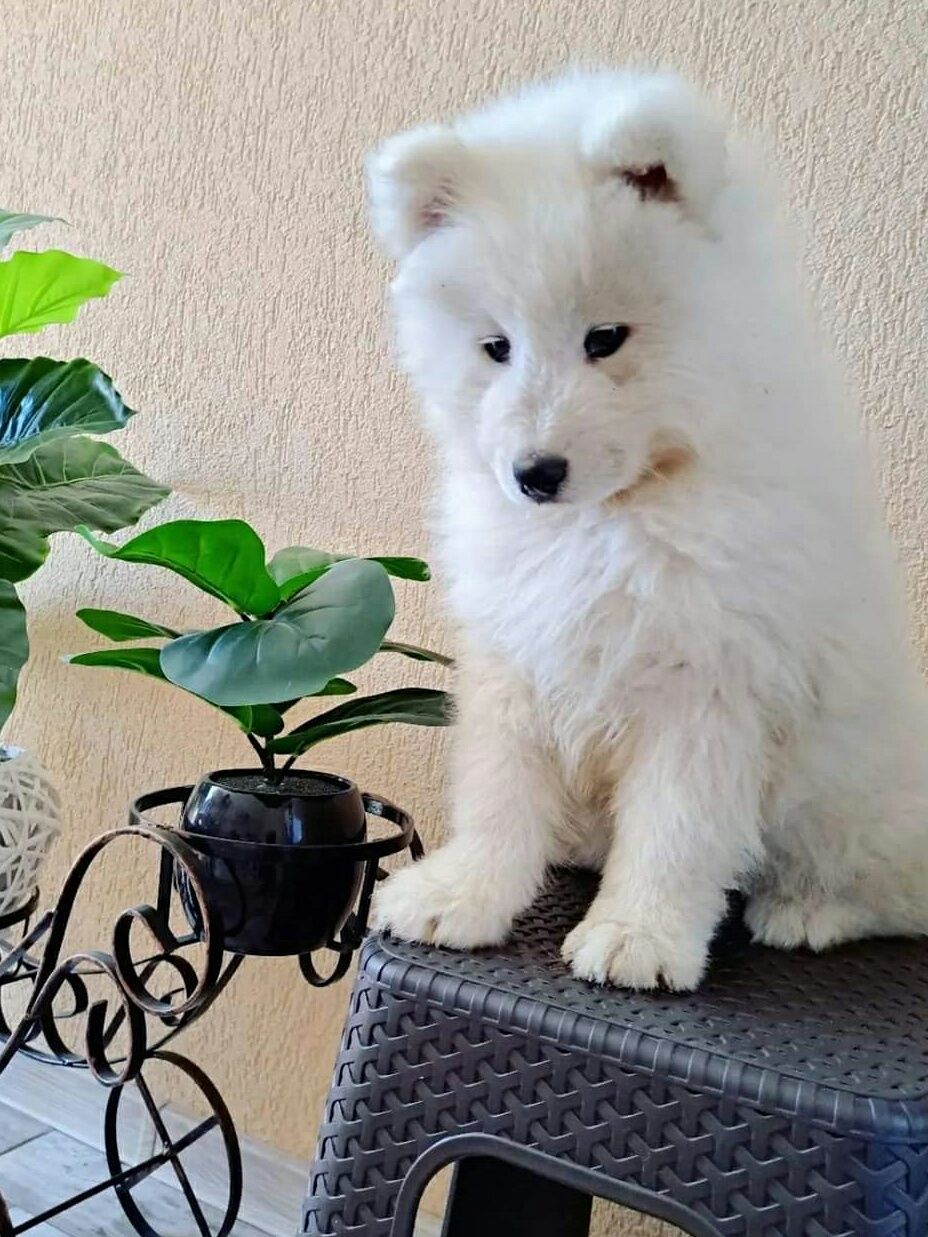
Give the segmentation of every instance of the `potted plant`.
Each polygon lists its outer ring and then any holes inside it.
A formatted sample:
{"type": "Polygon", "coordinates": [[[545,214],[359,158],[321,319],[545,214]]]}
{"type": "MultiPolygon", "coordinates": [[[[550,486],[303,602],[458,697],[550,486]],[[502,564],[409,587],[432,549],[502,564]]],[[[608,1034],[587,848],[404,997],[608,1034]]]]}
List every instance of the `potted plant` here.
{"type": "MultiPolygon", "coordinates": [[[[15,704],[18,680],[29,653],[26,617],[18,586],[40,567],[48,554],[50,535],[84,524],[109,533],[132,523],[169,492],[136,470],[111,447],[92,437],[122,428],[133,415],[106,374],[86,359],[62,361],[41,357],[0,359],[0,727],[6,722],[15,704]]],[[[13,745],[0,745],[0,916],[16,917],[35,895],[38,867],[58,829],[58,796],[36,757],[13,745]]],[[[0,338],[39,331],[47,324],[70,322],[87,299],[106,296],[121,274],[106,265],[55,249],[38,252],[19,251],[0,263],[0,338]]],[[[42,216],[0,211],[0,251],[17,232],[51,221],[42,216]]]]}
{"type": "MultiPolygon", "coordinates": [[[[260,537],[246,522],[233,520],[177,520],[146,531],[120,546],[103,541],[88,528],[76,529],[100,554],[125,562],[153,565],[170,570],[231,608],[231,622],[210,629],[185,632],[161,622],[109,610],[81,609],[77,617],[116,646],[70,657],[71,664],[123,668],[168,682],[217,707],[243,731],[257,758],[257,765],[214,771],[174,796],[181,805],[180,831],[200,855],[205,893],[220,919],[226,948],[237,953],[303,954],[334,941],[354,902],[371,850],[366,840],[366,815],[373,813],[401,823],[397,808],[360,792],[350,779],[295,767],[298,759],[326,738],[389,722],[441,727],[450,721],[450,697],[442,690],[406,688],[354,698],[291,725],[289,720],[307,700],[353,695],[357,688],[343,676],[383,652],[449,665],[449,659],[428,649],[386,639],[396,610],[390,576],[427,581],[430,570],[419,558],[351,557],[294,545],[268,557],[260,537]]],[[[187,915],[195,920],[193,899],[186,900],[187,915]]],[[[173,792],[161,792],[158,803],[171,802],[173,792]]]]}

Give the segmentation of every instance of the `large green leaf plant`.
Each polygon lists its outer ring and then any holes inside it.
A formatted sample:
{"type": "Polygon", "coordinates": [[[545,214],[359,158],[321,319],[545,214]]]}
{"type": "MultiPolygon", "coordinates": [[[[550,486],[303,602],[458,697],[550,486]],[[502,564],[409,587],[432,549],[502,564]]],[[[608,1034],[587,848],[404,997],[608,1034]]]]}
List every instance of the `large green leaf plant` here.
{"type": "Polygon", "coordinates": [[[258,534],[243,520],[182,520],[157,526],[118,546],[97,537],[89,527],[76,529],[99,554],[122,562],[155,566],[169,570],[229,607],[232,620],[212,629],[189,631],[127,613],[98,609],[81,609],[77,617],[116,646],[69,657],[72,664],[125,669],[166,681],[214,705],[235,721],[259,756],[263,770],[271,779],[286,772],[302,754],[326,739],[385,722],[443,727],[451,720],[450,697],[442,690],[406,688],[351,699],[293,726],[287,715],[308,698],[354,695],[355,685],[343,677],[383,651],[448,666],[451,659],[426,648],[386,639],[396,611],[390,576],[421,581],[429,579],[429,567],[421,559],[400,557],[351,557],[298,546],[287,547],[269,558],[258,534]]]}
{"type": "MultiPolygon", "coordinates": [[[[25,612],[17,587],[41,566],[49,551],[49,535],[83,526],[110,533],[136,522],[145,511],[169,492],[135,469],[114,448],[91,437],[123,428],[133,415],[104,371],[85,359],[62,361],[41,357],[0,359],[0,727],[5,723],[14,705],[20,672],[29,655],[25,612]]],[[[37,332],[49,324],[71,322],[84,302],[106,296],[121,275],[107,265],[55,249],[38,252],[19,251],[0,263],[0,338],[37,332]]],[[[0,252],[15,234],[53,220],[47,217],[0,210],[0,252]]]]}

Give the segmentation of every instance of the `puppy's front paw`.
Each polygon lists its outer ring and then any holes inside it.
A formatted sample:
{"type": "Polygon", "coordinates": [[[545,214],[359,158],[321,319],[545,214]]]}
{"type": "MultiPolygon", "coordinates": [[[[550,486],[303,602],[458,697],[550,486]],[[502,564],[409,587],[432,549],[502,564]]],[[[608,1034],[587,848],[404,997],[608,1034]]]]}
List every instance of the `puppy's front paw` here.
{"type": "Polygon", "coordinates": [[[376,927],[390,930],[402,938],[458,948],[472,948],[500,943],[505,939],[511,925],[512,916],[507,908],[492,905],[492,880],[478,873],[455,870],[457,865],[445,862],[443,852],[438,853],[393,874],[379,892],[374,905],[374,923],[376,927]]]}
{"type": "Polygon", "coordinates": [[[602,984],[607,983],[639,990],[664,987],[673,991],[688,991],[697,987],[705,970],[708,945],[702,940],[618,920],[593,919],[588,916],[565,939],[561,953],[577,977],[602,984]]]}

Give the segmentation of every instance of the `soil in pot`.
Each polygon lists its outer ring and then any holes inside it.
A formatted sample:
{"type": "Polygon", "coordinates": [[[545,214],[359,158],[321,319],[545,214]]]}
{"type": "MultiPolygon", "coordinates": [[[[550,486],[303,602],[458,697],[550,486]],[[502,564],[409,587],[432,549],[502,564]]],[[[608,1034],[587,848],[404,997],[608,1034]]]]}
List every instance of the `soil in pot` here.
{"type": "Polygon", "coordinates": [[[223,784],[227,789],[266,794],[278,794],[297,795],[313,797],[331,794],[334,787],[341,783],[342,779],[310,772],[296,771],[271,780],[264,772],[237,774],[221,778],[223,784]]]}

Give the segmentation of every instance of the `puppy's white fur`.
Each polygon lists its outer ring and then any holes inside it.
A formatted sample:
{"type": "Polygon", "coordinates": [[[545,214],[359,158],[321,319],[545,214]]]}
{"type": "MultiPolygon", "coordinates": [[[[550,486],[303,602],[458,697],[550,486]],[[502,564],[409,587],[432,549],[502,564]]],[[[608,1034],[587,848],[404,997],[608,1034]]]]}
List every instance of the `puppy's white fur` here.
{"type": "Polygon", "coordinates": [[[372,156],[370,177],[373,223],[399,267],[393,290],[402,357],[421,395],[443,460],[441,561],[467,645],[461,659],[450,842],[430,857],[392,877],[379,897],[379,920],[403,936],[464,947],[497,943],[536,894],[550,863],[579,862],[602,867],[601,892],[563,949],[577,975],[601,982],[689,989],[699,982],[727,887],[750,892],[749,922],[759,941],[821,948],[864,934],[923,932],[928,924],[928,807],[923,690],[911,654],[896,575],[844,395],[831,379],[747,163],[708,104],[671,76],[576,74],[442,126],[399,135],[372,156]],[[570,461],[567,481],[556,502],[537,506],[518,491],[512,463],[532,453],[556,453],[570,461]],[[582,345],[591,326],[624,323],[632,332],[615,356],[591,364],[582,345]],[[649,196],[634,177],[659,164],[666,170],[668,192],[649,196]],[[494,364],[479,342],[497,334],[512,341],[509,363],[494,364]]]}

